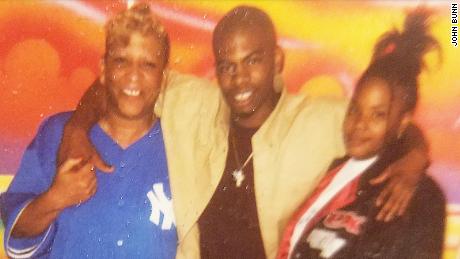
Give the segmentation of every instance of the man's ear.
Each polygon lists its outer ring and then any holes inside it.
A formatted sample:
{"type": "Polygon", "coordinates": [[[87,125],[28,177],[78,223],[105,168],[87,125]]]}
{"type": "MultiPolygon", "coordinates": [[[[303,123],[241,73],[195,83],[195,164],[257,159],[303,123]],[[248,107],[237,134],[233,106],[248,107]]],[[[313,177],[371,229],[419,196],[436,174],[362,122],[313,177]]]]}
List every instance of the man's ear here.
{"type": "Polygon", "coordinates": [[[401,119],[401,122],[398,131],[398,138],[401,137],[409,126],[410,125],[412,124],[413,120],[413,115],[411,112],[407,112],[405,113],[404,113],[401,119]]]}
{"type": "Polygon", "coordinates": [[[103,58],[101,58],[99,63],[100,73],[99,80],[102,85],[105,85],[105,59],[103,58]]]}
{"type": "Polygon", "coordinates": [[[276,46],[275,49],[274,53],[275,71],[277,74],[281,74],[284,68],[284,53],[282,49],[278,46],[276,46]]]}

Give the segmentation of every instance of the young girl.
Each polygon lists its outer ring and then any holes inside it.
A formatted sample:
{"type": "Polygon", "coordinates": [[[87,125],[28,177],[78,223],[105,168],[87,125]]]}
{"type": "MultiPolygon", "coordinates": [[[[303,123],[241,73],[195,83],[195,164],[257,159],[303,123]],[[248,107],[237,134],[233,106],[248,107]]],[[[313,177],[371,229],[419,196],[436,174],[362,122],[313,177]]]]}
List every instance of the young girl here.
{"type": "Polygon", "coordinates": [[[445,200],[441,191],[431,178],[425,175],[419,184],[406,214],[390,222],[375,221],[378,210],[374,205],[381,188],[369,185],[369,180],[379,175],[392,162],[404,154],[401,136],[412,119],[417,101],[417,78],[423,65],[422,56],[433,47],[438,47],[437,43],[427,32],[427,21],[429,17],[427,10],[418,9],[408,15],[403,32],[393,31],[383,36],[375,48],[373,60],[358,82],[344,122],[344,138],[347,150],[347,156],[334,162],[331,166],[332,170],[327,174],[288,225],[277,258],[440,258],[443,244],[445,209],[445,200]]]}

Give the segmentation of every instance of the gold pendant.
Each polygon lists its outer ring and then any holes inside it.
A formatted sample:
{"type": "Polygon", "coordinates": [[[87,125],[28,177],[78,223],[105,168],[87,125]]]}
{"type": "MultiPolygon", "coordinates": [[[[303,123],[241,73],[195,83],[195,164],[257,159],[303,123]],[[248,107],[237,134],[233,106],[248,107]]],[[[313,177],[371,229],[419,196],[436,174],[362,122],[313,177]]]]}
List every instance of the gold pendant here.
{"type": "Polygon", "coordinates": [[[242,170],[236,170],[232,172],[233,179],[236,183],[236,187],[240,187],[245,178],[245,176],[242,170]]]}

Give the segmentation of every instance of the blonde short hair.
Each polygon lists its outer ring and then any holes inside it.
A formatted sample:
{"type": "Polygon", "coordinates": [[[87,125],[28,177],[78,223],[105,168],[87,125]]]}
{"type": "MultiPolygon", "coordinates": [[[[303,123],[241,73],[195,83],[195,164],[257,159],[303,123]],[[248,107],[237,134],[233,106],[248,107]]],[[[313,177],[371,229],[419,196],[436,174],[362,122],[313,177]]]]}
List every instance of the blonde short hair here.
{"type": "Polygon", "coordinates": [[[116,43],[129,44],[130,35],[134,33],[139,33],[143,36],[152,36],[159,40],[163,48],[162,50],[165,60],[165,65],[168,61],[170,48],[169,37],[163,26],[157,16],[152,13],[148,4],[142,3],[141,4],[137,4],[130,8],[117,14],[106,23],[105,31],[106,33],[106,55],[110,50],[110,46],[116,43]]]}

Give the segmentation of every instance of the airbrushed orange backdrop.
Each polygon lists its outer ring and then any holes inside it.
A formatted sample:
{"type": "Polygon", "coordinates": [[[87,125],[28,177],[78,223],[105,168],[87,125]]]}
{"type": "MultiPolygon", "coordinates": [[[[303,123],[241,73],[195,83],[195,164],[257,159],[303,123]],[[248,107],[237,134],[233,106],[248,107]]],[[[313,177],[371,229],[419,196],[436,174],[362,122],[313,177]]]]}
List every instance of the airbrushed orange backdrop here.
{"type": "MultiPolygon", "coordinates": [[[[172,41],[172,51],[171,66],[175,69],[213,79],[213,62],[211,48],[211,37],[213,26],[226,11],[239,4],[251,4],[266,10],[274,20],[280,39],[280,44],[286,52],[285,78],[290,91],[311,91],[317,94],[351,95],[354,82],[369,61],[373,45],[379,35],[393,27],[400,28],[407,10],[416,6],[418,2],[388,1],[319,1],[151,1],[152,8],[159,15],[166,26],[172,41]]],[[[103,24],[110,15],[126,7],[126,1],[93,0],[59,1],[12,1],[0,1],[0,174],[4,174],[2,188],[4,188],[17,167],[24,148],[33,136],[40,121],[48,115],[75,107],[80,96],[97,76],[99,59],[104,50],[104,37],[103,24]]],[[[460,204],[460,194],[457,190],[460,184],[460,88],[459,72],[460,48],[452,47],[450,34],[451,26],[450,14],[451,2],[423,1],[435,11],[433,22],[433,33],[441,43],[443,51],[442,64],[438,64],[438,57],[434,54],[427,56],[428,70],[421,76],[421,101],[417,117],[431,144],[433,163],[430,171],[442,186],[451,204],[451,213],[460,213],[455,204],[460,204]]],[[[460,219],[455,219],[455,231],[460,232],[460,219]]],[[[459,236],[449,244],[450,248],[459,244],[459,236]]]]}

